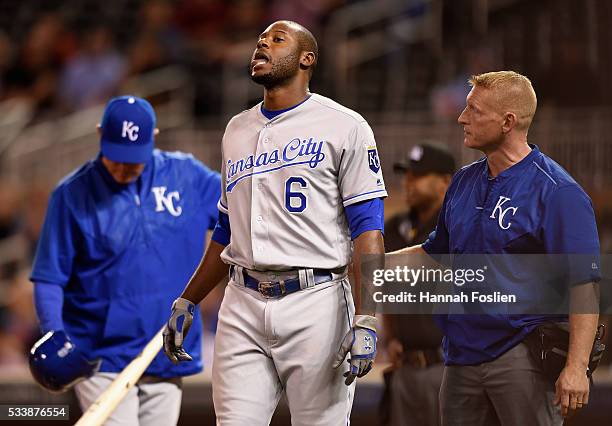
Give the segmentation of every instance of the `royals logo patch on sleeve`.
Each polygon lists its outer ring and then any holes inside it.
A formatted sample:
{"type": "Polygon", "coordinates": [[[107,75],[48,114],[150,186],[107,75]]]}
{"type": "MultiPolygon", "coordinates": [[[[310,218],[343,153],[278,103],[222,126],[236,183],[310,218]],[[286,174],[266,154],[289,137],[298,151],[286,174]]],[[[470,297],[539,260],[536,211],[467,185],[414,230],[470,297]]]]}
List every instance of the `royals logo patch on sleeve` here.
{"type": "Polygon", "coordinates": [[[368,147],[368,164],[371,171],[375,174],[379,172],[380,168],[380,163],[376,147],[368,147]]]}

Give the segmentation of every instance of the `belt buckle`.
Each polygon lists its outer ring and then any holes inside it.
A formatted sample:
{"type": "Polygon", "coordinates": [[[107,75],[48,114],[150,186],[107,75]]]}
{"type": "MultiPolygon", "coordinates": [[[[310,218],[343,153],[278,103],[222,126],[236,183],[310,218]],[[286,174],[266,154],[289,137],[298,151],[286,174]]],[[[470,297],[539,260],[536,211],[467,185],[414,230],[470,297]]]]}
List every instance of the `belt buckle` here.
{"type": "Polygon", "coordinates": [[[258,284],[257,289],[258,287],[258,292],[263,296],[267,298],[271,298],[275,296],[271,290],[275,287],[274,286],[273,282],[269,281],[259,281],[258,284]]]}

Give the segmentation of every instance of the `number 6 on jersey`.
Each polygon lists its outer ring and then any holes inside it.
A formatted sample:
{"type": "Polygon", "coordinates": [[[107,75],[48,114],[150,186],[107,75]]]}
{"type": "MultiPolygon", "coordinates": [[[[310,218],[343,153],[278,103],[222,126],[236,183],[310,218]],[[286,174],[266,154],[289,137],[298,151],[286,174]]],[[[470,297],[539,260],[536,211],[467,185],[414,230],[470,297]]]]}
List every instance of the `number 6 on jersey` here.
{"type": "Polygon", "coordinates": [[[292,191],[292,185],[295,184],[301,188],[308,188],[308,183],[304,178],[295,176],[287,179],[285,186],[285,206],[288,212],[293,213],[301,213],[306,209],[307,205],[307,198],[302,192],[292,191]]]}

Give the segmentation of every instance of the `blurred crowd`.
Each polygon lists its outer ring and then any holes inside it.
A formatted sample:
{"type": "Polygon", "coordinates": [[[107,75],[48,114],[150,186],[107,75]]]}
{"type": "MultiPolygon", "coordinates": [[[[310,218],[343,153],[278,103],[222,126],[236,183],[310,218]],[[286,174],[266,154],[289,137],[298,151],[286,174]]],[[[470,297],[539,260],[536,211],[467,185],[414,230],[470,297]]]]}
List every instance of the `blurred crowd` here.
{"type": "Polygon", "coordinates": [[[20,367],[24,368],[25,354],[38,335],[37,322],[32,301],[32,286],[29,280],[29,269],[46,209],[48,193],[47,188],[29,184],[26,191],[21,192],[25,188],[17,183],[4,180],[0,182],[1,189],[0,194],[0,360],[0,375],[20,367]]]}
{"type": "MultiPolygon", "coordinates": [[[[334,12],[356,3],[365,3],[369,0],[272,0],[268,2],[261,0],[123,0],[106,4],[98,0],[58,2],[5,0],[0,7],[0,103],[8,100],[33,106],[37,117],[56,116],[107,100],[126,79],[171,64],[181,65],[191,73],[195,99],[194,112],[198,115],[219,113],[222,67],[228,62],[248,64],[243,51],[235,48],[245,43],[252,47],[254,38],[265,25],[279,18],[297,20],[316,34],[323,50],[332,48],[322,36],[334,12]]],[[[386,104],[430,109],[435,117],[453,118],[467,93],[466,79],[472,72],[509,67],[521,69],[531,76],[542,100],[549,104],[564,106],[586,106],[606,104],[612,87],[605,75],[612,65],[605,41],[610,32],[605,23],[612,12],[604,1],[590,7],[569,1],[538,0],[525,9],[520,0],[483,10],[472,0],[407,0],[394,6],[398,16],[430,17],[430,24],[439,18],[444,31],[428,36],[410,38],[411,28],[394,28],[394,18],[382,22],[389,44],[404,46],[383,60],[373,51],[373,61],[360,64],[358,72],[363,75],[353,83],[367,95],[367,86],[393,84],[396,79],[386,82],[393,73],[371,74],[372,69],[389,68],[403,73],[408,91],[393,93],[394,98],[410,97],[409,101],[393,99],[386,104]]],[[[335,90],[331,79],[325,82],[325,92],[335,90]]],[[[381,1],[381,9],[395,3],[381,1]]],[[[320,71],[315,83],[324,78],[320,71]]],[[[354,32],[367,31],[367,26],[354,32]]]]}
{"type": "MultiPolygon", "coordinates": [[[[219,114],[221,108],[222,68],[227,63],[239,64],[243,62],[246,73],[248,59],[244,55],[244,45],[252,48],[256,35],[269,23],[280,18],[298,21],[317,35],[324,54],[324,30],[334,12],[344,7],[368,0],[296,0],[290,1],[234,0],[230,1],[216,0],[126,0],[104,9],[100,1],[84,2],[98,5],[99,9],[83,10],[78,13],[65,2],[53,7],[54,2],[40,4],[42,9],[32,15],[26,26],[3,26],[0,19],[0,103],[7,101],[13,107],[30,108],[35,120],[52,119],[91,105],[98,105],[117,93],[122,84],[132,77],[170,65],[178,65],[189,71],[194,88],[194,113],[198,116],[219,114]],[[111,13],[113,8],[128,7],[124,11],[111,13]]],[[[450,51],[441,53],[429,43],[407,43],[407,49],[390,56],[383,64],[390,69],[397,66],[398,55],[410,61],[408,65],[406,79],[413,89],[396,97],[395,104],[401,105],[403,94],[418,108],[430,106],[434,116],[446,119],[455,115],[468,90],[466,80],[474,70],[487,69],[500,64],[493,52],[479,46],[464,46],[468,41],[463,40],[461,46],[450,45],[450,51]]],[[[381,62],[375,59],[359,67],[360,78],[354,82],[359,86],[385,84],[383,73],[374,78],[370,73],[371,66],[380,72],[381,62]]],[[[397,7],[398,16],[420,17],[431,11],[426,0],[409,0],[397,7]]],[[[461,31],[461,10],[445,6],[444,21],[450,32],[461,31]]],[[[325,73],[320,71],[315,82],[319,89],[334,92],[333,81],[321,82],[325,73]]],[[[388,36],[392,44],[406,36],[389,27],[388,36]]],[[[392,23],[392,19],[379,22],[383,27],[392,23]]],[[[4,19],[9,20],[9,12],[5,10],[4,19]]],[[[15,16],[20,2],[15,2],[15,16]]],[[[321,67],[330,65],[321,60],[321,67]]]]}
{"type": "MultiPolygon", "coordinates": [[[[183,0],[177,1],[153,0],[141,2],[134,13],[126,13],[122,19],[106,19],[103,12],[90,14],[85,22],[82,15],[71,20],[66,12],[71,9],[65,4],[55,10],[39,13],[25,31],[19,28],[19,35],[0,29],[0,102],[8,100],[27,103],[35,108],[38,116],[49,117],[102,102],[114,94],[125,79],[170,64],[186,65],[195,72],[208,74],[201,89],[214,98],[218,69],[225,56],[231,54],[231,46],[246,40],[251,43],[264,25],[280,17],[297,20],[315,32],[330,12],[344,4],[345,0],[287,1],[274,0],[265,4],[260,0],[183,0]]],[[[206,104],[214,108],[215,103],[209,100],[206,104]]]]}

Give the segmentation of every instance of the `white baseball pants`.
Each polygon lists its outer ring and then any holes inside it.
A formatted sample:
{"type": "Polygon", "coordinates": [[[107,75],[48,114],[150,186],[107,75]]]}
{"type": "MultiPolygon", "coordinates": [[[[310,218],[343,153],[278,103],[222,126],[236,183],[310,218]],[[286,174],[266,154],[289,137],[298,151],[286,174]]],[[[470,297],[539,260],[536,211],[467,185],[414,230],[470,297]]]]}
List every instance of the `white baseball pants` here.
{"type": "Polygon", "coordinates": [[[333,370],[333,360],[344,336],[348,331],[354,315],[354,306],[348,279],[343,278],[301,290],[283,297],[267,299],[254,290],[248,289],[232,280],[228,284],[220,310],[215,345],[213,368],[213,399],[218,426],[247,426],[268,425],[281,396],[285,392],[294,426],[320,426],[349,425],[355,382],[350,386],[345,386],[343,374],[348,370],[348,362],[333,370]]]}
{"type": "MultiPolygon", "coordinates": [[[[180,412],[182,395],[182,378],[165,379],[143,376],[130,390],[104,424],[106,426],[171,426],[177,424],[180,412]]],[[[79,404],[83,412],[103,393],[118,375],[118,373],[96,373],[90,378],[75,384],[75,390],[79,404]]]]}

